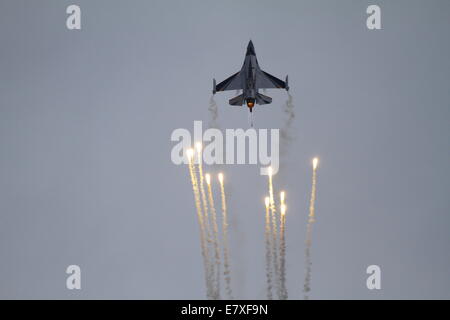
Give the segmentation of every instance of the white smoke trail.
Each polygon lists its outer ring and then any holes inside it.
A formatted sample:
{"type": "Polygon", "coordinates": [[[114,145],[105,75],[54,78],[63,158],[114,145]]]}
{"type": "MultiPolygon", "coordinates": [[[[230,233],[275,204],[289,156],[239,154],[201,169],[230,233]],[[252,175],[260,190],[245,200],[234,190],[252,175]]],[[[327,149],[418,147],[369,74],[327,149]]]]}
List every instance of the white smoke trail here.
{"type": "Polygon", "coordinates": [[[295,112],[292,95],[288,92],[288,97],[283,107],[283,111],[286,116],[282,127],[280,131],[281,144],[280,149],[281,147],[280,153],[286,153],[288,149],[290,143],[294,138],[294,134],[292,129],[292,125],[295,118],[295,112]]]}
{"type": "Polygon", "coordinates": [[[266,255],[265,253],[266,267],[267,289],[267,296],[268,300],[273,300],[272,289],[272,261],[271,263],[272,255],[272,247],[271,240],[272,238],[271,234],[270,213],[270,198],[266,196],[265,201],[265,247],[266,255]]]}
{"type": "Polygon", "coordinates": [[[286,207],[284,203],[284,192],[282,192],[280,198],[281,198],[280,213],[280,275],[280,299],[285,300],[289,297],[288,296],[286,285],[286,241],[285,237],[286,231],[286,217],[285,215],[286,211],[286,207]]]}
{"type": "Polygon", "coordinates": [[[209,116],[209,122],[208,127],[211,128],[220,128],[220,126],[218,120],[219,114],[218,110],[218,106],[214,98],[214,95],[212,95],[209,102],[209,108],[208,106],[209,116]]]}
{"type": "Polygon", "coordinates": [[[211,210],[211,214],[213,229],[213,239],[215,255],[216,271],[215,288],[216,294],[216,298],[220,300],[220,272],[221,266],[220,253],[218,235],[218,228],[216,211],[214,201],[211,184],[211,179],[209,174],[205,175],[208,191],[208,197],[209,203],[211,210]]]}
{"type": "Polygon", "coordinates": [[[309,299],[309,293],[311,289],[310,287],[311,279],[312,264],[311,257],[311,244],[312,236],[311,238],[312,228],[312,222],[308,222],[307,227],[306,245],[305,254],[305,265],[306,271],[304,283],[304,299],[307,300],[309,299]]]}
{"type": "Polygon", "coordinates": [[[207,294],[207,298],[210,299],[212,298],[212,293],[209,276],[209,271],[207,251],[207,247],[205,238],[205,234],[203,218],[201,203],[198,187],[197,179],[193,162],[193,150],[189,149],[188,151],[189,169],[193,191],[198,220],[200,237],[201,252],[203,260],[204,269],[205,275],[205,281],[207,294]]]}
{"type": "Polygon", "coordinates": [[[275,284],[279,299],[281,296],[279,278],[279,273],[278,250],[278,243],[277,218],[275,202],[274,197],[273,184],[273,180],[272,169],[270,166],[269,171],[269,193],[270,207],[272,222],[272,253],[274,269],[275,279],[275,284]]]}
{"type": "Polygon", "coordinates": [[[295,119],[295,110],[292,97],[288,92],[288,96],[286,101],[282,107],[283,114],[284,112],[283,123],[280,129],[280,166],[278,174],[278,179],[283,182],[285,182],[288,176],[289,171],[287,167],[290,165],[288,155],[289,157],[289,152],[292,147],[292,143],[295,139],[294,121],[295,119]]]}
{"type": "Polygon", "coordinates": [[[307,230],[306,245],[305,254],[306,272],[304,286],[304,299],[307,300],[309,299],[309,293],[311,289],[310,285],[311,281],[312,266],[311,257],[312,233],[312,227],[315,220],[315,204],[316,192],[317,174],[318,158],[313,158],[313,164],[312,185],[310,203],[308,219],[307,230]]]}
{"type": "Polygon", "coordinates": [[[206,238],[207,248],[206,250],[208,262],[208,272],[210,284],[213,288],[212,295],[213,299],[218,299],[217,297],[218,293],[214,289],[212,282],[212,278],[214,274],[214,269],[215,265],[212,260],[213,259],[210,253],[213,249],[212,247],[213,241],[211,235],[211,229],[210,224],[208,203],[205,190],[204,181],[203,170],[202,147],[201,143],[197,143],[196,145],[198,165],[197,164],[198,169],[200,185],[200,189],[201,199],[203,207],[203,216],[205,234],[206,238]]]}
{"type": "Polygon", "coordinates": [[[228,235],[228,233],[227,209],[225,191],[224,187],[223,174],[220,173],[218,177],[219,177],[220,187],[221,192],[222,214],[222,225],[223,243],[224,265],[224,271],[226,290],[229,300],[233,299],[232,291],[231,286],[231,273],[229,259],[228,235]]]}

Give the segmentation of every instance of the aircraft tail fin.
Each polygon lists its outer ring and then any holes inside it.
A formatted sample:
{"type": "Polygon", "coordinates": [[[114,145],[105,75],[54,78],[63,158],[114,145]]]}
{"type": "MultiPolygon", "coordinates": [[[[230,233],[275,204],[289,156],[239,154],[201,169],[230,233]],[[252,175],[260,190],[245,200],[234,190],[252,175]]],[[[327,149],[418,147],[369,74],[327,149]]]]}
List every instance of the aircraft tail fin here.
{"type": "Polygon", "coordinates": [[[272,102],[272,98],[267,96],[260,93],[257,93],[256,96],[256,103],[260,105],[269,104],[272,102]]]}
{"type": "Polygon", "coordinates": [[[244,102],[244,98],[243,94],[241,94],[229,100],[229,104],[233,106],[242,106],[244,102]]]}

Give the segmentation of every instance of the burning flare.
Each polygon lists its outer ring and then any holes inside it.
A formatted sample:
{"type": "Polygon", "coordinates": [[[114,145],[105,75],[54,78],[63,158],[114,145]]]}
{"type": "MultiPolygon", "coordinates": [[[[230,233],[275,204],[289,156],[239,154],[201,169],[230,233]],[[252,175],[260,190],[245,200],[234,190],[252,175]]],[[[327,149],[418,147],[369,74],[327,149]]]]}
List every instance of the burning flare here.
{"type": "Polygon", "coordinates": [[[276,208],[274,199],[273,180],[273,171],[272,167],[268,167],[269,187],[269,196],[270,208],[272,223],[272,231],[271,229],[272,237],[272,250],[273,264],[275,276],[275,282],[279,298],[281,296],[279,278],[279,272],[278,249],[278,240],[277,219],[276,208]]]}
{"type": "Polygon", "coordinates": [[[319,159],[317,157],[313,159],[313,169],[316,170],[318,166],[319,159]]]}

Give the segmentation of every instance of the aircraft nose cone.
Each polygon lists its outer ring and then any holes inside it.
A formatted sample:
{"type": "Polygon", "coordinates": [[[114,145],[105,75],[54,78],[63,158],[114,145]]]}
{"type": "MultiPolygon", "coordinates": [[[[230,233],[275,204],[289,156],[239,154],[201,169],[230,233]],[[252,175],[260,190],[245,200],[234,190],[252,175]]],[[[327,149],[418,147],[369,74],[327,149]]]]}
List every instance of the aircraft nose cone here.
{"type": "Polygon", "coordinates": [[[255,55],[255,51],[254,46],[252,41],[250,40],[247,48],[247,52],[246,55],[255,55]]]}

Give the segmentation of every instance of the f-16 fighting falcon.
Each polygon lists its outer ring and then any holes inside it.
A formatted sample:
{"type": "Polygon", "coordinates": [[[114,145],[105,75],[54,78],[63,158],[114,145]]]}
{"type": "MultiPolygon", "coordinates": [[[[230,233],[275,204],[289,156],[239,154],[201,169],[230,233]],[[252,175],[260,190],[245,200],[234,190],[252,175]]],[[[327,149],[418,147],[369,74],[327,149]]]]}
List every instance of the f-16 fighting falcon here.
{"type": "Polygon", "coordinates": [[[229,104],[233,106],[242,106],[245,102],[251,113],[256,103],[260,105],[269,104],[272,102],[272,98],[257,92],[261,89],[277,88],[289,90],[288,81],[288,76],[286,76],[286,81],[283,81],[262,70],[259,66],[252,41],[250,41],[248,45],[245,59],[241,70],[231,76],[217,85],[215,79],[213,79],[213,93],[230,90],[242,90],[243,93],[229,100],[229,104]]]}

